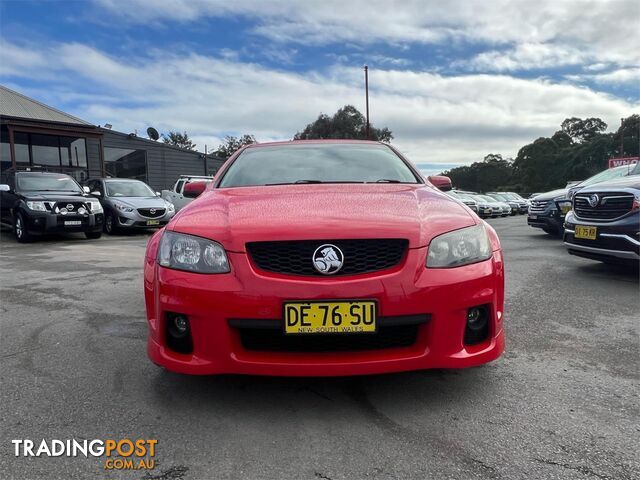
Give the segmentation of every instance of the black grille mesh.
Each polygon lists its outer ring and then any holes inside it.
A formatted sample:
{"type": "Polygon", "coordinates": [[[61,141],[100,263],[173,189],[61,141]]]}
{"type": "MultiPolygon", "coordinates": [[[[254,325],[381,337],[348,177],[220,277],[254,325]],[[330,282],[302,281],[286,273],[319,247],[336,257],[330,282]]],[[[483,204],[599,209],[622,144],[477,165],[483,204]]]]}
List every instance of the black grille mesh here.
{"type": "Polygon", "coordinates": [[[592,208],[589,204],[590,194],[576,195],[574,202],[574,211],[578,217],[587,219],[612,219],[617,218],[629,212],[633,206],[634,196],[627,193],[598,193],[600,199],[598,205],[592,208]]]}
{"type": "Polygon", "coordinates": [[[138,211],[140,214],[146,217],[154,218],[163,216],[165,213],[165,209],[163,208],[158,208],[154,209],[148,208],[139,208],[138,211]],[[151,210],[155,210],[152,214],[151,210]]]}
{"type": "Polygon", "coordinates": [[[313,276],[324,276],[313,267],[313,254],[318,247],[324,244],[331,244],[336,246],[344,253],[344,264],[340,271],[333,275],[352,275],[383,270],[397,265],[402,259],[408,246],[408,241],[404,239],[352,239],[348,240],[318,240],[254,242],[246,243],[247,250],[255,264],[261,269],[266,271],[283,274],[313,276]]]}
{"type": "Polygon", "coordinates": [[[388,327],[379,327],[378,332],[374,333],[345,334],[325,335],[320,334],[312,335],[286,335],[280,330],[270,330],[246,328],[239,329],[240,336],[243,347],[248,350],[255,351],[290,352],[337,352],[371,350],[407,347],[413,345],[416,341],[419,328],[418,324],[388,327]]]}

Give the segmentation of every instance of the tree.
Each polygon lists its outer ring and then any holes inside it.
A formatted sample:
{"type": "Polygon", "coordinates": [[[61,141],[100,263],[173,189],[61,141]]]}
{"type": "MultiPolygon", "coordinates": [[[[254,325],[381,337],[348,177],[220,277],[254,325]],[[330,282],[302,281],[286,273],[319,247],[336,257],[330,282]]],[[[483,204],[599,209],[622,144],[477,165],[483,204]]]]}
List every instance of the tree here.
{"type": "Polygon", "coordinates": [[[218,146],[217,152],[215,152],[217,156],[225,159],[228,158],[239,149],[247,145],[252,144],[257,142],[254,136],[249,134],[245,134],[240,137],[228,136],[224,136],[224,142],[218,146]]]}
{"type": "Polygon", "coordinates": [[[582,143],[591,139],[597,134],[607,130],[607,124],[603,121],[601,119],[592,117],[584,120],[576,117],[572,117],[564,120],[561,125],[561,130],[564,132],[575,141],[582,143]]]}
{"type": "MultiPolygon", "coordinates": [[[[325,114],[320,114],[314,122],[307,125],[302,132],[297,132],[293,140],[319,139],[367,139],[366,130],[366,117],[352,105],[346,105],[340,109],[331,117],[325,114]]],[[[393,138],[392,132],[387,127],[381,128],[376,128],[370,125],[369,139],[385,142],[390,142],[393,138]]]]}
{"type": "Polygon", "coordinates": [[[182,133],[175,131],[171,131],[167,134],[162,134],[162,139],[164,143],[190,150],[195,150],[196,145],[188,136],[186,131],[182,133]]]}
{"type": "Polygon", "coordinates": [[[483,162],[475,162],[468,166],[457,167],[443,173],[451,178],[452,182],[456,188],[467,190],[482,192],[497,190],[510,184],[512,173],[511,159],[503,159],[502,155],[498,154],[489,154],[484,157],[483,162]]]}

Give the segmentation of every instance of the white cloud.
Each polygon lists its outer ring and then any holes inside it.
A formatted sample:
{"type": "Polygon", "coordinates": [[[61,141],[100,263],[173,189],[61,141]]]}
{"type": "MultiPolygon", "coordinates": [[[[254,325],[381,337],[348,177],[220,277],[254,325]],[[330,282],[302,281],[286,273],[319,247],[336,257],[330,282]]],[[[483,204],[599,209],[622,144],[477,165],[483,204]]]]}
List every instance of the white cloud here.
{"type": "MultiPolygon", "coordinates": [[[[45,74],[49,79],[45,90],[24,92],[96,124],[110,123],[119,131],[142,131],[151,125],[164,132],[171,130],[187,131],[203,149],[205,142],[211,149],[226,134],[252,133],[261,141],[290,138],[320,113],[332,113],[344,104],[354,104],[363,111],[362,69],[337,65],[328,70],[304,73],[285,72],[250,63],[242,63],[228,55],[215,57],[192,54],[185,56],[158,54],[120,59],[79,43],[53,45],[48,48],[38,45],[31,49],[4,42],[0,60],[10,73],[3,78],[28,78],[36,82],[45,74]],[[41,58],[58,58],[58,62],[42,62],[41,58]],[[27,54],[21,57],[16,52],[27,54]]],[[[519,147],[542,135],[551,135],[566,117],[600,117],[613,126],[621,118],[637,111],[640,105],[585,88],[538,79],[520,79],[507,75],[480,74],[452,76],[398,69],[386,70],[372,69],[370,73],[372,123],[377,126],[388,126],[394,132],[396,145],[417,163],[466,163],[480,159],[489,152],[513,156],[519,147]]]]}
{"type": "Polygon", "coordinates": [[[309,44],[326,44],[350,42],[356,44],[384,42],[401,46],[405,43],[424,43],[467,42],[505,48],[489,49],[487,55],[472,60],[472,66],[491,66],[490,59],[496,59],[501,71],[529,68],[536,60],[541,65],[560,66],[565,59],[570,64],[584,58],[595,63],[610,62],[619,65],[640,64],[640,37],[637,32],[640,4],[635,0],[535,0],[493,0],[489,2],[460,0],[407,0],[400,3],[383,0],[331,0],[302,2],[295,0],[260,2],[249,0],[177,0],[158,2],[154,0],[129,0],[126,9],[119,0],[95,0],[100,6],[130,22],[145,24],[149,22],[187,22],[233,16],[249,18],[255,23],[252,32],[274,41],[309,44]]]}

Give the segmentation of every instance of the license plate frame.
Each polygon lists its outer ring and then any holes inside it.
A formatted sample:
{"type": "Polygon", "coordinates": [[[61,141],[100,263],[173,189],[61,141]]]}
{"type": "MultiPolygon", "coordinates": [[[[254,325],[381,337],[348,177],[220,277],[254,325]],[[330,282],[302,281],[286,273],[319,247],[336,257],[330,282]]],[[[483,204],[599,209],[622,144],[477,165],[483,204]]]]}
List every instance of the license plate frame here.
{"type": "Polygon", "coordinates": [[[64,221],[64,226],[72,226],[72,227],[76,226],[80,226],[82,225],[82,221],[80,220],[68,220],[64,221]]]}
{"type": "Polygon", "coordinates": [[[159,220],[147,220],[146,223],[147,226],[158,226],[160,224],[159,220]]]}
{"type": "Polygon", "coordinates": [[[593,226],[581,225],[576,225],[574,232],[574,238],[578,239],[587,240],[597,240],[597,227],[593,226]]]}
{"type": "Polygon", "coordinates": [[[528,217],[529,217],[529,219],[535,220],[539,217],[538,216],[534,214],[535,215],[530,214],[528,217]]]}
{"type": "Polygon", "coordinates": [[[373,334],[377,333],[379,320],[378,315],[378,302],[374,299],[326,299],[321,300],[288,300],[283,302],[282,311],[282,330],[285,335],[331,335],[358,334],[373,334]],[[297,308],[308,305],[313,310],[315,310],[314,314],[319,314],[318,310],[322,310],[322,306],[325,306],[332,311],[327,310],[322,314],[331,316],[334,307],[344,308],[349,306],[349,311],[352,312],[350,307],[357,304],[363,306],[368,306],[373,309],[373,319],[372,324],[365,324],[362,321],[362,328],[358,330],[358,325],[349,325],[344,323],[354,319],[352,318],[341,319],[340,325],[335,325],[330,318],[319,319],[314,315],[311,325],[307,326],[312,330],[300,330],[300,326],[294,329],[295,326],[289,324],[289,312],[288,308],[297,308]],[[326,320],[325,325],[319,325],[323,320],[326,320]]]}

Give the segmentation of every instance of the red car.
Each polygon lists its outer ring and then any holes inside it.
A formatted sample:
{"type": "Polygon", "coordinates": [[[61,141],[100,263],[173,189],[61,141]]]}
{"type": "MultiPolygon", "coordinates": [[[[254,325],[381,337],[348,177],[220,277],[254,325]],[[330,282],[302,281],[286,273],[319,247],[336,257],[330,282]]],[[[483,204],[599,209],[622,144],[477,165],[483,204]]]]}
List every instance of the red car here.
{"type": "Polygon", "coordinates": [[[240,150],[224,165],[210,186],[149,241],[145,257],[144,288],[149,329],[148,354],[153,362],[169,370],[189,374],[219,374],[224,373],[296,376],[330,376],[371,374],[433,368],[458,368],[475,366],[497,359],[503,351],[504,266],[500,243],[494,230],[460,202],[440,192],[434,185],[448,190],[452,184],[445,176],[426,179],[394,147],[376,142],[324,140],[255,144],[240,150]]]}

